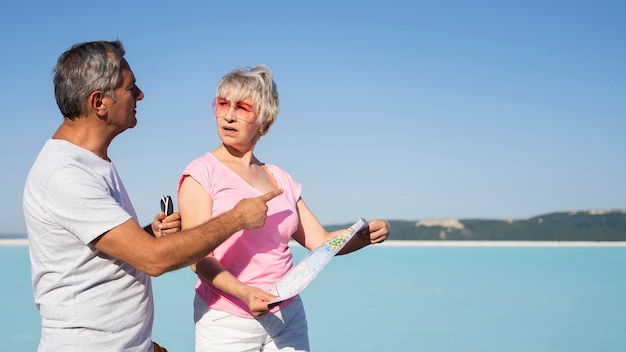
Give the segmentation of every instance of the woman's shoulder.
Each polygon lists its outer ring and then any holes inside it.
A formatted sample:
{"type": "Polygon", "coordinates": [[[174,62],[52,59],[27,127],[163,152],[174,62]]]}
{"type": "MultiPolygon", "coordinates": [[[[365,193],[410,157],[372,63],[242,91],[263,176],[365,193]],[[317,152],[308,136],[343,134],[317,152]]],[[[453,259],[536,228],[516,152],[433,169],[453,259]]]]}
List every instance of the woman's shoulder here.
{"type": "Polygon", "coordinates": [[[197,157],[191,161],[187,164],[187,168],[191,167],[206,166],[215,165],[220,163],[212,154],[211,152],[206,152],[206,153],[202,155],[197,157]]]}
{"type": "Polygon", "coordinates": [[[223,167],[219,161],[209,152],[208,152],[203,155],[196,158],[187,164],[182,173],[183,175],[210,174],[215,172],[219,172],[223,167]]]}
{"type": "Polygon", "coordinates": [[[280,178],[286,180],[290,183],[296,182],[290,173],[282,168],[274,164],[264,163],[265,166],[271,171],[275,178],[280,178]]]}
{"type": "Polygon", "coordinates": [[[290,178],[290,174],[286,171],[280,167],[274,164],[268,163],[263,163],[264,166],[274,173],[276,173],[289,176],[290,178]]]}

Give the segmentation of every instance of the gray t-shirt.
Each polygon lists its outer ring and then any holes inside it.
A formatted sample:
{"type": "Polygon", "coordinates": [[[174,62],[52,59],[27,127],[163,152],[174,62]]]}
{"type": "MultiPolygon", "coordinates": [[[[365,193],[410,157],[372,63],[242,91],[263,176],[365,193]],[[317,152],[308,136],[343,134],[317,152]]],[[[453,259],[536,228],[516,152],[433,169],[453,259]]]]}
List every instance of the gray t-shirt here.
{"type": "Polygon", "coordinates": [[[151,334],[154,310],[150,277],[131,266],[96,249],[89,243],[102,234],[132,218],[137,222],[137,216],[113,164],[100,158],[91,152],[65,141],[51,139],[45,143],[27,178],[23,199],[24,215],[28,233],[34,298],[42,320],[42,332],[38,351],[152,351],[151,334]]]}

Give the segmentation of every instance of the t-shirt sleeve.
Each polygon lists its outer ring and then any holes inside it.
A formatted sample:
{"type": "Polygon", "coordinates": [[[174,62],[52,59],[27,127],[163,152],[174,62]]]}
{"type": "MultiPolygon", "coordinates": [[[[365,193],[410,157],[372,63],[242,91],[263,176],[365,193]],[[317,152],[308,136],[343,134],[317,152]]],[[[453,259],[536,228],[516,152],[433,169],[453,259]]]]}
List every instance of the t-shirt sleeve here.
{"type": "Polygon", "coordinates": [[[89,243],[104,233],[120,225],[132,217],[115,199],[106,182],[100,177],[77,167],[66,167],[58,170],[51,175],[49,186],[46,191],[47,210],[53,219],[85,244],[89,243]]]}
{"type": "Polygon", "coordinates": [[[185,178],[190,176],[204,187],[211,194],[213,184],[212,179],[212,166],[210,162],[211,160],[206,156],[199,158],[194,160],[187,165],[183,171],[179,179],[177,187],[177,194],[180,190],[180,188],[185,178]]]}

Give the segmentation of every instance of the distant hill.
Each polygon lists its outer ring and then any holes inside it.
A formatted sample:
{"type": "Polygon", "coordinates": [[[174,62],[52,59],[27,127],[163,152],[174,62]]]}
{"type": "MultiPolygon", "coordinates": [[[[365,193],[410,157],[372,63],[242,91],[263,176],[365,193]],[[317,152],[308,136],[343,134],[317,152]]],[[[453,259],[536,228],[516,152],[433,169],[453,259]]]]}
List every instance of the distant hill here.
{"type": "Polygon", "coordinates": [[[0,239],[22,239],[27,238],[27,235],[25,234],[0,234],[0,239]]]}
{"type": "MultiPolygon", "coordinates": [[[[626,241],[626,209],[619,210],[600,210],[552,213],[519,220],[473,219],[428,219],[411,221],[399,220],[389,220],[392,230],[389,240],[474,240],[478,241],[489,240],[532,241],[626,241]]],[[[0,234],[0,239],[26,238],[26,234],[0,234]]],[[[349,227],[352,223],[324,226],[329,231],[349,227]]]]}
{"type": "MultiPolygon", "coordinates": [[[[431,219],[411,221],[389,220],[392,230],[389,240],[469,240],[482,241],[486,240],[517,241],[626,241],[626,209],[620,210],[604,210],[552,213],[521,220],[456,219],[431,219]]],[[[352,224],[325,226],[328,231],[344,228],[352,224]]]]}

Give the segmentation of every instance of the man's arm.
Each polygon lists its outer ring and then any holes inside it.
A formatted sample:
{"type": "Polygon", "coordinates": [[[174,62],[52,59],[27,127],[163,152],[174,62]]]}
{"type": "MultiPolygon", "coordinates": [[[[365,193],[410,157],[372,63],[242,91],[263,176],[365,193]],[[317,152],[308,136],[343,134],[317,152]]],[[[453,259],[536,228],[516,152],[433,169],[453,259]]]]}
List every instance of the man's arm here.
{"type": "Polygon", "coordinates": [[[242,229],[253,229],[263,226],[267,215],[267,201],[282,193],[282,190],[276,190],[259,197],[242,200],[231,210],[198,226],[168,236],[152,237],[132,219],[129,220],[107,232],[92,242],[96,248],[133,266],[139,270],[152,276],[157,276],[169,271],[181,268],[194,263],[203,258],[234,233],[242,229]]]}
{"type": "Polygon", "coordinates": [[[152,224],[150,224],[145,226],[144,225],[143,230],[153,237],[156,237],[153,230],[152,229],[152,224]]]}

